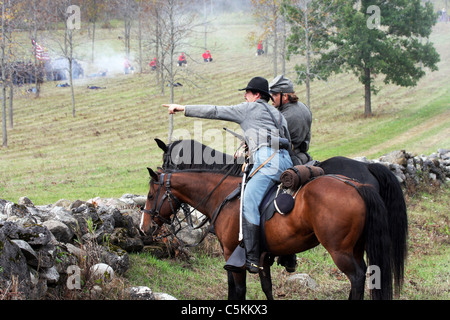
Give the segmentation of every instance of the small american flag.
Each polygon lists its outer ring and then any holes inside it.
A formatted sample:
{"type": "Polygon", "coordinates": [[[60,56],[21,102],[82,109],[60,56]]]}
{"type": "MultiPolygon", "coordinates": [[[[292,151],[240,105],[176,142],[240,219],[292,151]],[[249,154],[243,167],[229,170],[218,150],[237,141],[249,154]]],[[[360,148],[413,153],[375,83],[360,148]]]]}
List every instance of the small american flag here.
{"type": "Polygon", "coordinates": [[[32,44],[34,49],[34,54],[35,54],[37,59],[43,61],[51,60],[45,48],[38,44],[36,42],[33,38],[32,40],[32,44]]]}

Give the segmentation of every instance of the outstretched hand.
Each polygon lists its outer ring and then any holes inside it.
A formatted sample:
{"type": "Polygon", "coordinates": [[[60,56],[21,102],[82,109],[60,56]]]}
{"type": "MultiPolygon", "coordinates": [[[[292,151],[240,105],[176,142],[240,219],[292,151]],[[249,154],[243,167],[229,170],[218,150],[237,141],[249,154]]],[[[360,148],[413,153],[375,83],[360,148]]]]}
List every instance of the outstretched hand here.
{"type": "Polygon", "coordinates": [[[161,105],[168,108],[169,114],[173,114],[177,112],[178,111],[183,111],[185,110],[185,106],[177,104],[165,104],[161,105]]]}

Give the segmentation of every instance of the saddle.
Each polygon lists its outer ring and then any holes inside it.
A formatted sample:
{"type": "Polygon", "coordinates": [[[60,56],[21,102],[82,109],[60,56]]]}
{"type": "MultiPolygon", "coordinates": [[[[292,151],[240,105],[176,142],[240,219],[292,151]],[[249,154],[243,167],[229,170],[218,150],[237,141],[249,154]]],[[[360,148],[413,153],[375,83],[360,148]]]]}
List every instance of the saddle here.
{"type": "MultiPolygon", "coordinates": [[[[288,169],[280,177],[280,183],[276,184],[268,191],[259,207],[260,213],[260,243],[261,253],[266,252],[267,250],[265,231],[265,222],[271,219],[277,211],[280,214],[288,214],[294,208],[295,200],[292,195],[297,192],[304,185],[318,176],[324,175],[324,172],[322,168],[303,165],[299,165],[288,169]]],[[[241,268],[245,263],[245,249],[240,243],[228,260],[224,268],[227,270],[232,271],[241,268]]],[[[226,199],[230,200],[238,195],[238,188],[226,199]]]]}

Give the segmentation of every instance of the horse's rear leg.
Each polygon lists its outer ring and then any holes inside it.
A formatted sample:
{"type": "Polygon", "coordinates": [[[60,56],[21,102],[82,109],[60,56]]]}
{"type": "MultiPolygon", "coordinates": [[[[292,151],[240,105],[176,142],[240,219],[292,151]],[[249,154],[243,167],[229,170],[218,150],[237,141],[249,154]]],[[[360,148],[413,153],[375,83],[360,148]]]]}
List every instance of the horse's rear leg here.
{"type": "Polygon", "coordinates": [[[267,299],[270,300],[274,300],[272,290],[272,284],[271,277],[270,268],[274,261],[272,257],[266,252],[264,252],[261,257],[260,265],[264,267],[263,268],[259,273],[260,281],[262,289],[265,294],[267,299]]]}
{"type": "Polygon", "coordinates": [[[331,255],[337,267],[347,276],[351,283],[351,289],[349,297],[349,300],[362,300],[364,297],[364,290],[366,275],[366,270],[367,268],[363,258],[357,259],[351,254],[343,252],[332,252],[331,255]]]}

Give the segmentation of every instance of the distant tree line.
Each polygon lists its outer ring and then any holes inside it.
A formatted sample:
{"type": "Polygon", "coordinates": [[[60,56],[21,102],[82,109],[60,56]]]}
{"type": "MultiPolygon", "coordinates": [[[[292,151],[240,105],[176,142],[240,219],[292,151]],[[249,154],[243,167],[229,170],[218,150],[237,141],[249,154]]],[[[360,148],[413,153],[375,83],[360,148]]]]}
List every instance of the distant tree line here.
{"type": "Polygon", "coordinates": [[[6,104],[9,99],[10,105],[8,112],[10,119],[10,129],[13,125],[13,80],[18,71],[14,68],[22,61],[27,64],[31,62],[35,66],[36,74],[32,77],[35,81],[33,90],[35,97],[39,97],[42,76],[38,74],[46,60],[36,53],[36,48],[44,47],[55,55],[67,59],[69,80],[72,97],[72,115],[76,117],[76,107],[72,79],[72,67],[74,63],[75,48],[86,41],[80,34],[79,29],[87,30],[91,46],[90,61],[95,61],[96,32],[99,27],[112,29],[113,22],[118,20],[123,22],[123,34],[118,37],[123,41],[124,56],[129,56],[132,50],[136,55],[137,69],[141,73],[146,58],[142,52],[154,52],[158,65],[156,75],[162,94],[168,86],[170,90],[170,101],[175,98],[172,84],[177,82],[178,70],[173,68],[175,57],[188,45],[185,40],[202,19],[198,19],[198,12],[206,14],[228,10],[232,7],[241,9],[243,1],[207,0],[198,1],[192,0],[6,0],[1,2],[2,12],[0,43],[0,83],[2,102],[2,128],[3,146],[7,146],[6,104]],[[30,47],[16,41],[14,36],[20,33],[29,35],[30,47]],[[131,48],[132,38],[137,44],[137,48],[131,48]]]}

